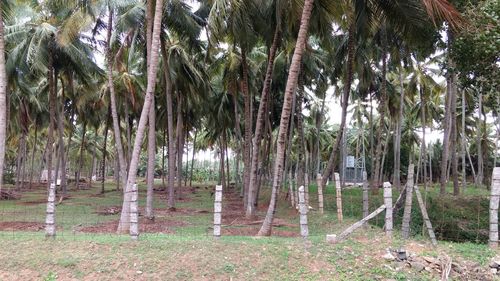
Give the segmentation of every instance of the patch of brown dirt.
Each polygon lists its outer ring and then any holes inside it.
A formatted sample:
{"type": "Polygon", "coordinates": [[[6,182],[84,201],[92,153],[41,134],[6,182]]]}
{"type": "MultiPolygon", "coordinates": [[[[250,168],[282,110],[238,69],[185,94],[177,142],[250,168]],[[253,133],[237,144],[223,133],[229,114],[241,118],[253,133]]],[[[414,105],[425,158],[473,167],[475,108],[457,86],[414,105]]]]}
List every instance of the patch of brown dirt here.
{"type": "Polygon", "coordinates": [[[34,222],[26,222],[11,221],[7,222],[0,222],[0,230],[3,231],[39,231],[45,228],[45,224],[44,223],[34,222]]]}
{"type": "Polygon", "coordinates": [[[156,216],[162,216],[160,215],[167,216],[172,216],[176,214],[190,215],[197,214],[201,214],[212,213],[212,211],[184,208],[176,208],[172,210],[168,208],[162,208],[158,209],[155,209],[154,212],[156,216]]]}
{"type": "MultiPolygon", "coordinates": [[[[260,228],[260,226],[246,226],[244,227],[232,227],[228,228],[226,227],[221,229],[221,235],[230,236],[256,236],[260,228]]],[[[297,230],[297,232],[281,230],[277,230],[273,229],[272,234],[272,236],[276,237],[300,237],[300,234],[297,230]]]]}
{"type": "Polygon", "coordinates": [[[47,199],[40,199],[36,200],[20,202],[15,203],[17,204],[22,205],[32,205],[45,204],[47,203],[47,199]]]}
{"type": "Polygon", "coordinates": [[[121,211],[121,206],[117,206],[119,205],[115,206],[110,206],[98,208],[96,212],[95,212],[96,214],[105,216],[108,215],[112,215],[119,214],[121,211]]]}
{"type": "MultiPolygon", "coordinates": [[[[139,222],[139,231],[143,233],[174,233],[173,227],[187,226],[187,223],[181,221],[165,220],[158,220],[153,221],[145,218],[141,218],[139,222]]],[[[118,220],[114,220],[116,221],[111,221],[89,226],[75,228],[75,231],[79,232],[94,233],[115,233],[118,225],[118,220]]]]}

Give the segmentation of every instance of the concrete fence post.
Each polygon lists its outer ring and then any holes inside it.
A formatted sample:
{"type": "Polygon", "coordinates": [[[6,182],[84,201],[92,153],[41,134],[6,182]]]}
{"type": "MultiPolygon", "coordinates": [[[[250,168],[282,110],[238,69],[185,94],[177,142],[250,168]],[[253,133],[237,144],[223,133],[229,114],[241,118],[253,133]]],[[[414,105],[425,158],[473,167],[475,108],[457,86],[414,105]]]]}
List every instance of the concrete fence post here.
{"type": "Polygon", "coordinates": [[[131,192],[130,200],[130,226],[129,233],[131,237],[132,240],[137,240],[139,235],[139,227],[138,216],[139,218],[138,209],[138,189],[137,184],[133,184],[131,192]]]}
{"type": "Polygon", "coordinates": [[[336,190],[336,194],[337,214],[338,220],[341,224],[343,221],[343,217],[342,198],[342,194],[341,190],[340,177],[338,173],[334,173],[336,190]]]}
{"type": "Polygon", "coordinates": [[[498,248],[499,233],[498,224],[498,212],[500,200],[500,166],[493,169],[491,188],[490,207],[490,223],[489,240],[489,244],[490,248],[494,248],[494,249],[498,248]]]}
{"type": "Polygon", "coordinates": [[[320,175],[319,173],[317,176],[316,182],[317,181],[318,199],[318,207],[320,214],[324,214],[324,210],[323,195],[322,177],[321,173],[320,175]]]}
{"type": "Polygon", "coordinates": [[[213,230],[214,228],[214,232],[213,234],[216,239],[220,237],[221,235],[221,226],[222,198],[222,185],[217,185],[215,189],[214,211],[214,225],[213,230]]]}
{"type": "Polygon", "coordinates": [[[391,237],[392,237],[393,225],[393,210],[392,203],[393,205],[392,198],[392,186],[389,184],[384,184],[384,205],[386,206],[385,223],[385,228],[386,236],[391,237]]]}
{"type": "Polygon", "coordinates": [[[307,218],[308,206],[306,205],[305,198],[305,190],[304,186],[300,186],[298,192],[299,190],[299,202],[300,222],[300,229],[301,235],[304,239],[308,237],[308,225],[307,218]]]}
{"type": "Polygon", "coordinates": [[[49,187],[46,211],[46,223],[45,230],[47,239],[48,238],[55,238],[56,234],[55,215],[55,188],[56,188],[54,183],[51,183],[49,187]]]}

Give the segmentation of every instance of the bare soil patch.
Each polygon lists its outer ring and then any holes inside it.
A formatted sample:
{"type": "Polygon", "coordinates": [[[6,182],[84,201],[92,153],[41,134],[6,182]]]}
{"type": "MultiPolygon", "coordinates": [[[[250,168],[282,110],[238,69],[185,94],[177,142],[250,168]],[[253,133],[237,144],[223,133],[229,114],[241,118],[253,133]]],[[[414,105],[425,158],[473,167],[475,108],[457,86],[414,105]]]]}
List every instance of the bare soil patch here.
{"type": "MultiPolygon", "coordinates": [[[[188,224],[182,221],[166,220],[155,220],[153,221],[145,218],[141,218],[139,222],[139,231],[142,233],[162,233],[169,234],[174,233],[173,227],[180,227],[185,226],[188,224]]],[[[118,219],[113,221],[105,222],[90,226],[80,227],[75,228],[75,231],[79,232],[92,233],[115,233],[118,225],[118,219]]]]}
{"type": "MultiPolygon", "coordinates": [[[[254,226],[232,227],[226,227],[222,228],[222,235],[231,236],[256,236],[260,228],[260,224],[259,226],[254,226]]],[[[273,229],[272,234],[275,237],[300,237],[300,234],[297,230],[296,232],[292,231],[281,230],[273,229]]]]}
{"type": "Polygon", "coordinates": [[[7,222],[0,222],[0,230],[3,231],[39,231],[45,228],[45,224],[44,223],[36,222],[23,222],[13,221],[9,221],[7,222]]]}
{"type": "Polygon", "coordinates": [[[45,204],[47,203],[47,199],[39,199],[35,200],[21,202],[17,202],[16,204],[23,205],[32,205],[45,204]]]}

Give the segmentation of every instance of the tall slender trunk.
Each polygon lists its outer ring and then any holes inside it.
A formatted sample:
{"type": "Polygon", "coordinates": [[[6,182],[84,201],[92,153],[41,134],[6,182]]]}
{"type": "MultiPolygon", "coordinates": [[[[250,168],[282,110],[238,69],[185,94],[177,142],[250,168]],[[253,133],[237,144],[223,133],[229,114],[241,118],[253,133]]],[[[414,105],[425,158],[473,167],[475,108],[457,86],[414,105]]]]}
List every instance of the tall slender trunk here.
{"type": "Polygon", "coordinates": [[[384,122],[386,110],[387,88],[387,79],[386,75],[387,71],[387,33],[385,23],[381,30],[382,58],[382,77],[381,92],[379,108],[379,123],[376,134],[376,138],[377,144],[375,150],[375,154],[374,163],[375,161],[374,174],[371,183],[371,188],[373,193],[378,193],[378,188],[380,185],[379,179],[380,169],[381,164],[380,157],[382,153],[382,134],[384,127],[384,122]]]}
{"type": "Polygon", "coordinates": [[[78,168],[76,176],[76,187],[79,188],[80,179],[81,175],[81,170],[83,166],[83,157],[85,141],[86,133],[86,129],[87,123],[88,122],[84,121],[82,130],[82,134],[80,148],[79,153],[80,151],[78,168]]]}
{"type": "Polygon", "coordinates": [[[184,147],[184,134],[182,110],[183,98],[179,92],[177,96],[178,97],[177,114],[177,127],[176,131],[177,141],[177,177],[176,175],[177,181],[177,197],[178,199],[182,198],[182,169],[183,167],[182,162],[184,147]]]}
{"type": "Polygon", "coordinates": [[[168,177],[167,181],[168,191],[168,195],[167,206],[171,209],[175,208],[175,191],[174,187],[175,173],[175,166],[176,154],[175,149],[176,143],[174,135],[174,126],[173,115],[172,86],[169,67],[169,59],[165,44],[162,40],[161,45],[161,49],[163,57],[163,71],[165,82],[165,88],[167,116],[168,145],[168,177]]]}
{"type": "MultiPolygon", "coordinates": [[[[424,94],[424,89],[420,89],[421,108],[421,112],[422,134],[421,155],[423,170],[423,178],[424,190],[427,190],[427,162],[426,141],[426,119],[427,121],[426,114],[426,102],[424,94]]],[[[423,85],[420,86],[423,87],[423,85]]],[[[418,181],[418,176],[417,179],[418,181]]]]}
{"type": "MultiPolygon", "coordinates": [[[[244,188],[244,184],[240,185],[240,176],[239,167],[243,146],[241,141],[242,137],[240,125],[240,117],[238,107],[237,91],[235,89],[232,95],[233,100],[234,114],[235,122],[236,144],[236,156],[235,175],[235,179],[236,187],[240,187],[240,197],[247,198],[244,194],[245,189],[244,188]]],[[[247,200],[244,200],[244,208],[246,209],[247,200]]],[[[257,119],[258,121],[258,116],[257,119]]]]}
{"type": "MultiPolygon", "coordinates": [[[[64,142],[64,123],[62,119],[64,112],[64,86],[61,78],[61,86],[63,93],[61,104],[59,110],[59,106],[56,114],[57,118],[57,123],[59,138],[58,142],[60,154],[60,170],[56,171],[61,173],[61,183],[60,187],[62,191],[62,197],[65,197],[67,194],[67,189],[66,166],[66,153],[64,142]]],[[[57,77],[55,77],[55,81],[57,81],[57,77]]]]}
{"type": "Polygon", "coordinates": [[[26,148],[26,134],[22,128],[21,138],[20,136],[20,138],[19,149],[17,157],[16,166],[16,183],[15,188],[16,190],[20,190],[21,188],[22,174],[22,168],[24,160],[24,152],[26,148]]]}
{"type": "Polygon", "coordinates": [[[483,185],[483,161],[482,142],[482,138],[483,130],[481,122],[482,110],[482,98],[483,100],[482,93],[482,89],[480,89],[478,95],[478,117],[476,138],[477,150],[477,159],[478,159],[477,163],[478,167],[477,168],[477,172],[476,185],[481,186],[483,185]]]}
{"type": "Polygon", "coordinates": [[[121,179],[122,187],[125,190],[127,175],[126,169],[127,165],[125,161],[124,151],[121,139],[120,127],[118,114],[117,110],[117,106],[115,90],[113,79],[113,58],[111,48],[110,46],[111,42],[112,26],[113,10],[109,8],[109,15],[107,31],[107,68],[108,88],[110,95],[111,112],[113,123],[113,131],[115,143],[115,147],[119,167],[119,171],[114,171],[118,174],[118,178],[121,179]]]}
{"type": "Polygon", "coordinates": [[[293,55],[286,87],[277,140],[277,145],[273,176],[272,193],[270,203],[263,223],[258,233],[261,236],[265,235],[268,236],[271,234],[272,225],[277,202],[278,190],[281,185],[286,139],[289,123],[291,116],[290,114],[291,110],[292,98],[297,85],[303,53],[307,39],[307,33],[311,16],[314,0],[305,0],[301,20],[300,26],[295,49],[293,55]]]}
{"type": "MultiPolygon", "coordinates": [[[[298,168],[297,181],[297,186],[301,186],[305,185],[305,144],[303,127],[302,106],[304,98],[304,76],[302,72],[299,76],[297,92],[297,99],[295,112],[297,123],[298,142],[297,161],[298,168]]],[[[308,187],[305,187],[306,193],[307,194],[308,187]]],[[[291,136],[293,131],[290,131],[291,136]]],[[[306,198],[306,203],[308,203],[307,200],[306,198]]]]}
{"type": "Polygon", "coordinates": [[[154,96],[152,98],[148,121],[149,125],[148,138],[148,150],[147,173],[147,185],[146,208],[146,217],[150,219],[154,219],[153,209],[154,183],[155,165],[156,147],[156,143],[155,118],[156,112],[154,96]]]}
{"type": "Polygon", "coordinates": [[[163,128],[163,135],[162,152],[162,167],[161,171],[162,183],[162,188],[166,187],[165,186],[165,148],[167,144],[166,141],[166,130],[167,129],[163,128]]]}
{"type": "Polygon", "coordinates": [[[452,78],[452,86],[451,93],[452,91],[451,112],[451,141],[450,149],[451,155],[451,164],[453,183],[453,193],[455,196],[460,194],[460,189],[458,181],[458,168],[457,145],[457,129],[456,114],[457,92],[456,90],[457,86],[457,76],[455,73],[452,78]]]}
{"type": "Polygon", "coordinates": [[[400,69],[399,67],[400,96],[399,113],[396,129],[397,130],[396,134],[396,138],[394,156],[395,156],[394,163],[394,179],[393,181],[397,189],[397,190],[401,191],[401,181],[400,177],[401,169],[401,143],[402,127],[404,107],[404,98],[405,94],[404,91],[403,70],[403,66],[402,64],[400,69]]]}
{"type": "Polygon", "coordinates": [[[316,120],[316,131],[317,135],[316,142],[316,147],[314,153],[315,153],[314,160],[314,169],[315,175],[319,174],[321,170],[321,150],[320,145],[321,147],[320,138],[321,126],[323,122],[323,118],[325,106],[326,94],[326,92],[322,100],[321,109],[319,113],[319,115],[316,120]]]}
{"type": "Polygon", "coordinates": [[[156,80],[159,55],[158,51],[160,46],[161,21],[163,13],[163,0],[156,0],[155,13],[153,24],[153,30],[151,48],[150,65],[147,77],[147,84],[143,107],[137,128],[129,168],[127,183],[125,190],[125,194],[122,207],[122,212],[117,232],[122,232],[130,228],[130,201],[132,192],[136,192],[136,179],[140,153],[149,113],[156,84],[156,80]],[[124,213],[124,207],[126,208],[124,213]]]}
{"type": "Polygon", "coordinates": [[[30,170],[30,174],[29,189],[32,189],[33,180],[34,170],[34,166],[36,151],[37,153],[36,149],[38,141],[38,126],[37,119],[35,119],[34,126],[35,124],[34,140],[32,150],[31,166],[30,170]]]}
{"type": "Polygon", "coordinates": [[[109,125],[111,117],[111,109],[109,106],[106,121],[104,135],[104,141],[102,153],[101,175],[101,193],[105,193],[105,186],[106,170],[106,166],[107,146],[107,141],[108,137],[109,125]]]}
{"type": "MultiPolygon", "coordinates": [[[[446,193],[447,175],[449,155],[449,151],[450,145],[449,146],[451,127],[451,120],[452,118],[451,113],[452,93],[453,95],[452,86],[454,73],[452,65],[454,65],[450,55],[448,55],[448,62],[450,66],[449,73],[447,79],[447,93],[445,101],[445,114],[444,125],[443,144],[443,148],[441,160],[440,194],[443,195],[446,193]]],[[[450,48],[453,38],[453,32],[450,30],[448,30],[448,52],[452,51],[450,48]]]]}
{"type": "Polygon", "coordinates": [[[56,104],[56,93],[54,77],[54,71],[52,54],[52,50],[50,50],[49,57],[48,69],[49,91],[49,128],[47,136],[47,181],[47,187],[49,191],[52,181],[52,165],[53,155],[54,137],[55,119],[56,119],[55,115],[56,109],[55,110],[56,104]]]}
{"type": "Polygon", "coordinates": [[[191,164],[190,173],[189,186],[192,187],[192,182],[194,166],[195,157],[196,147],[196,142],[197,138],[198,130],[195,130],[195,132],[193,142],[193,146],[192,155],[191,164]]]}
{"type": "Polygon", "coordinates": [[[4,33],[3,14],[2,16],[3,8],[0,2],[0,192],[3,185],[3,177],[4,163],[6,147],[5,145],[6,141],[7,119],[7,87],[7,76],[5,66],[5,48],[4,33]]]}
{"type": "Polygon", "coordinates": [[[347,58],[346,73],[344,79],[344,85],[342,98],[341,102],[342,106],[341,121],[338,133],[337,134],[336,140],[331,153],[329,159],[327,166],[322,175],[322,187],[324,187],[329,178],[333,172],[335,168],[336,164],[336,157],[338,153],[339,149],[346,123],[347,108],[349,103],[349,98],[351,85],[353,78],[353,70],[355,50],[355,25],[352,23],[349,29],[348,40],[348,51],[347,58]]]}
{"type": "Polygon", "coordinates": [[[251,94],[249,90],[248,79],[248,67],[246,55],[247,50],[243,46],[241,49],[241,56],[242,80],[242,90],[244,98],[244,151],[243,155],[244,163],[244,182],[245,196],[247,201],[247,215],[253,214],[254,210],[248,210],[249,206],[253,205],[254,192],[251,192],[250,184],[251,176],[251,162],[252,128],[252,123],[251,105],[252,101],[251,94]]]}
{"type": "Polygon", "coordinates": [[[255,130],[255,134],[253,140],[253,144],[251,162],[249,184],[249,193],[246,212],[246,217],[251,217],[255,215],[255,210],[254,206],[256,190],[255,185],[257,177],[257,173],[259,160],[259,150],[262,136],[265,117],[265,111],[268,111],[269,94],[271,86],[273,69],[274,69],[274,62],[277,50],[280,44],[281,36],[280,27],[276,26],[272,45],[269,51],[268,62],[262,91],[261,95],[261,99],[258,110],[255,130]]]}

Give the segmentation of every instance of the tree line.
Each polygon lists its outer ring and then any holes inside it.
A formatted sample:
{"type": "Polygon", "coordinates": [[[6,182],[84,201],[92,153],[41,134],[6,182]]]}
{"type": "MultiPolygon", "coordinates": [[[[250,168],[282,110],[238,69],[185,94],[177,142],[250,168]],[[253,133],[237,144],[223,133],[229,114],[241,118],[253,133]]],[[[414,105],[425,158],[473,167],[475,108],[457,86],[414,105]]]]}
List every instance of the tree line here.
{"type": "Polygon", "coordinates": [[[190,2],[182,0],[31,1],[8,0],[0,2],[0,178],[21,190],[40,178],[38,171],[47,170],[47,179],[60,178],[59,195],[65,197],[71,181],[78,189],[83,175],[100,175],[103,193],[105,175],[114,174],[118,189],[123,190],[123,204],[118,232],[128,232],[130,199],[139,172],[147,177],[147,217],[154,217],[152,201],[155,174],[166,178],[167,206],[174,209],[176,200],[183,196],[183,181],[193,174],[194,152],[211,149],[218,152],[218,179],[225,187],[234,182],[240,190],[246,217],[255,217],[261,188],[271,187],[269,207],[259,235],[270,235],[279,192],[291,173],[299,186],[306,185],[322,174],[321,189],[345,160],[347,151],[363,161],[374,194],[384,181],[391,181],[400,190],[408,166],[415,163],[417,179],[426,187],[437,181],[444,196],[449,180],[453,185],[453,195],[459,195],[471,181],[479,186],[488,185],[490,172],[497,164],[500,121],[498,15],[499,1],[429,0],[391,1],[265,0],[203,0],[190,2]],[[341,120],[339,125],[330,126],[328,107],[330,93],[341,101],[341,120]],[[443,131],[443,140],[427,145],[428,133],[443,131]],[[182,161],[190,148],[193,159],[182,161]]]}

